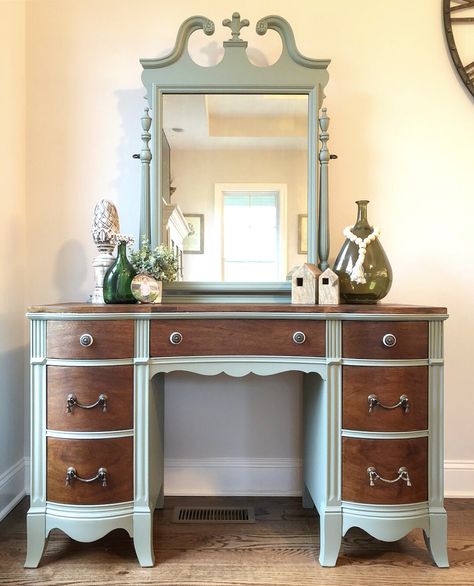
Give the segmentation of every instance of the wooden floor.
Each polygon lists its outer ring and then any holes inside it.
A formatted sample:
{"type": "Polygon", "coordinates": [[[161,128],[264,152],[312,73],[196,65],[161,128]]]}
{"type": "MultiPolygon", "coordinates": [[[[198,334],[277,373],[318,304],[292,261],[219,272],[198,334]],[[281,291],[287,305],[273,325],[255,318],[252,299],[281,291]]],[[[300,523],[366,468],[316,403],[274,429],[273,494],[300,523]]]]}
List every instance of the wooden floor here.
{"type": "Polygon", "coordinates": [[[351,529],[344,540],[336,568],[321,568],[317,561],[319,550],[319,523],[316,513],[302,509],[298,498],[187,498],[167,497],[165,510],[155,513],[154,541],[156,561],[155,568],[142,568],[137,564],[132,541],[124,530],[115,531],[95,543],[78,543],[56,530],[51,533],[40,568],[24,570],[26,538],[25,519],[28,503],[25,498],[0,525],[0,584],[29,586],[62,585],[96,586],[117,584],[179,586],[217,585],[221,586],[254,585],[264,586],[349,585],[431,585],[474,585],[474,500],[448,500],[450,569],[439,569],[434,566],[425,548],[421,530],[414,531],[398,542],[386,543],[375,540],[361,530],[351,529]],[[257,523],[253,524],[175,524],[171,522],[172,508],[177,505],[250,505],[255,507],[257,523]]]}

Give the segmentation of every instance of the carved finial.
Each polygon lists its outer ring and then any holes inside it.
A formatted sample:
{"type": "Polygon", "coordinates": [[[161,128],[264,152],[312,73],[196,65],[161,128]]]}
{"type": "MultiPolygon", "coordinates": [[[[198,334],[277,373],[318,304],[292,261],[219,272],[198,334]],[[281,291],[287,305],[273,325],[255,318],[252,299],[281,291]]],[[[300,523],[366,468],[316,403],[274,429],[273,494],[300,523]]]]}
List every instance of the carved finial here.
{"type": "Polygon", "coordinates": [[[232,16],[232,20],[228,19],[223,20],[222,25],[230,28],[232,32],[232,38],[227,42],[241,42],[240,35],[240,30],[250,24],[248,19],[241,20],[239,12],[234,12],[232,16]]]}

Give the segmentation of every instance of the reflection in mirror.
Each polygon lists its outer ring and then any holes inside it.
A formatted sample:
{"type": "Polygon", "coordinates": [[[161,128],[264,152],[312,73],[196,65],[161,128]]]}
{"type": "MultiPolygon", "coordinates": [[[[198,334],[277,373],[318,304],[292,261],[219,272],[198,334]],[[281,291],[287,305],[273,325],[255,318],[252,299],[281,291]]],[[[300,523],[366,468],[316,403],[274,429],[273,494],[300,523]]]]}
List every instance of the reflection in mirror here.
{"type": "Polygon", "coordinates": [[[308,101],[306,95],[261,94],[165,94],[163,102],[163,155],[164,238],[171,246],[169,216],[181,217],[186,226],[182,232],[184,253],[182,260],[182,279],[188,281],[215,281],[252,282],[285,280],[290,269],[306,261],[306,255],[298,252],[307,249],[298,232],[299,216],[307,214],[308,170],[308,101]]]}

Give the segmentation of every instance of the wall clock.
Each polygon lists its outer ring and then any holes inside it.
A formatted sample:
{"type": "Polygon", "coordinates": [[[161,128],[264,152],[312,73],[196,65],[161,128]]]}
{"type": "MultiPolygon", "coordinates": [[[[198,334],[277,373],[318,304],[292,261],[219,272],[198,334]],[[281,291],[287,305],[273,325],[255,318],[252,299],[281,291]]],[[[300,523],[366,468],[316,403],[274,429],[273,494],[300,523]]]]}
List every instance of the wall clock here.
{"type": "Polygon", "coordinates": [[[471,60],[474,58],[474,0],[443,0],[443,7],[444,25],[448,47],[455,66],[462,80],[470,92],[474,97],[474,61],[471,60]]]}

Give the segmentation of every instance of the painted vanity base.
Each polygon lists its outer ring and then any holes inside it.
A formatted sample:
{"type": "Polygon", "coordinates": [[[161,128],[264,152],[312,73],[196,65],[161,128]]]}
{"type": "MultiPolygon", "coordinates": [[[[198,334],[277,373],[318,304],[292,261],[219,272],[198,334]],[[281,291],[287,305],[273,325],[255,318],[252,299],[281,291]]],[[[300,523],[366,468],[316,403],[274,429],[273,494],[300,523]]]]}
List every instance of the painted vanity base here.
{"type": "MultiPolygon", "coordinates": [[[[163,505],[164,458],[163,433],[164,389],[166,374],[177,370],[209,376],[223,373],[237,378],[252,373],[262,376],[297,370],[303,373],[304,442],[303,507],[317,509],[320,519],[320,565],[336,566],[343,535],[352,527],[360,527],[379,540],[396,541],[415,528],[423,529],[427,546],[437,566],[447,567],[446,513],[443,507],[442,393],[442,321],[447,317],[444,309],[395,306],[303,308],[299,306],[215,306],[149,307],[72,305],[31,309],[32,458],[31,467],[31,507],[28,513],[28,546],[25,567],[35,568],[40,562],[48,533],[57,527],[77,541],[94,542],[116,528],[124,528],[133,539],[140,566],[153,566],[153,512],[163,505]],[[404,381],[406,376],[422,371],[427,389],[404,389],[413,407],[409,412],[414,429],[406,431],[407,421],[396,406],[388,415],[376,408],[362,429],[343,428],[352,415],[350,374],[356,367],[370,368],[366,387],[356,403],[357,416],[366,416],[368,393],[376,392],[383,402],[385,386],[378,382],[379,377],[404,381]],[[107,411],[92,422],[77,408],[55,420],[53,384],[50,367],[72,373],[88,387],[96,385],[98,367],[110,374],[107,411]],[[402,453],[392,474],[383,471],[384,461],[374,463],[370,452],[360,471],[362,480],[355,483],[343,444],[347,442],[368,442],[382,452],[394,452],[393,446],[402,453]],[[133,414],[133,429],[115,429],[110,422],[118,396],[114,395],[114,373],[122,366],[133,368],[133,391],[129,408],[133,414]],[[99,464],[107,470],[107,485],[94,481],[69,454],[73,441],[80,461],[81,447],[95,445],[99,464]],[[114,469],[119,448],[133,441],[133,470],[114,469]],[[388,332],[399,338],[397,347],[385,347],[379,340],[388,332]],[[395,481],[398,465],[406,467],[412,482],[395,481]],[[108,494],[127,494],[129,489],[134,499],[107,503],[108,494]],[[61,484],[69,466],[77,468],[78,479],[61,484]],[[373,465],[381,472],[372,487],[367,471],[373,465]],[[79,341],[85,332],[95,340],[91,347],[82,347],[79,341]],[[306,342],[298,345],[290,333],[304,331],[306,342]],[[180,331],[182,343],[170,343],[170,336],[180,331]],[[348,500],[344,494],[357,494],[357,500],[348,500]],[[426,495],[414,502],[415,495],[426,495]]],[[[64,407],[71,389],[64,387],[64,407]]]]}

